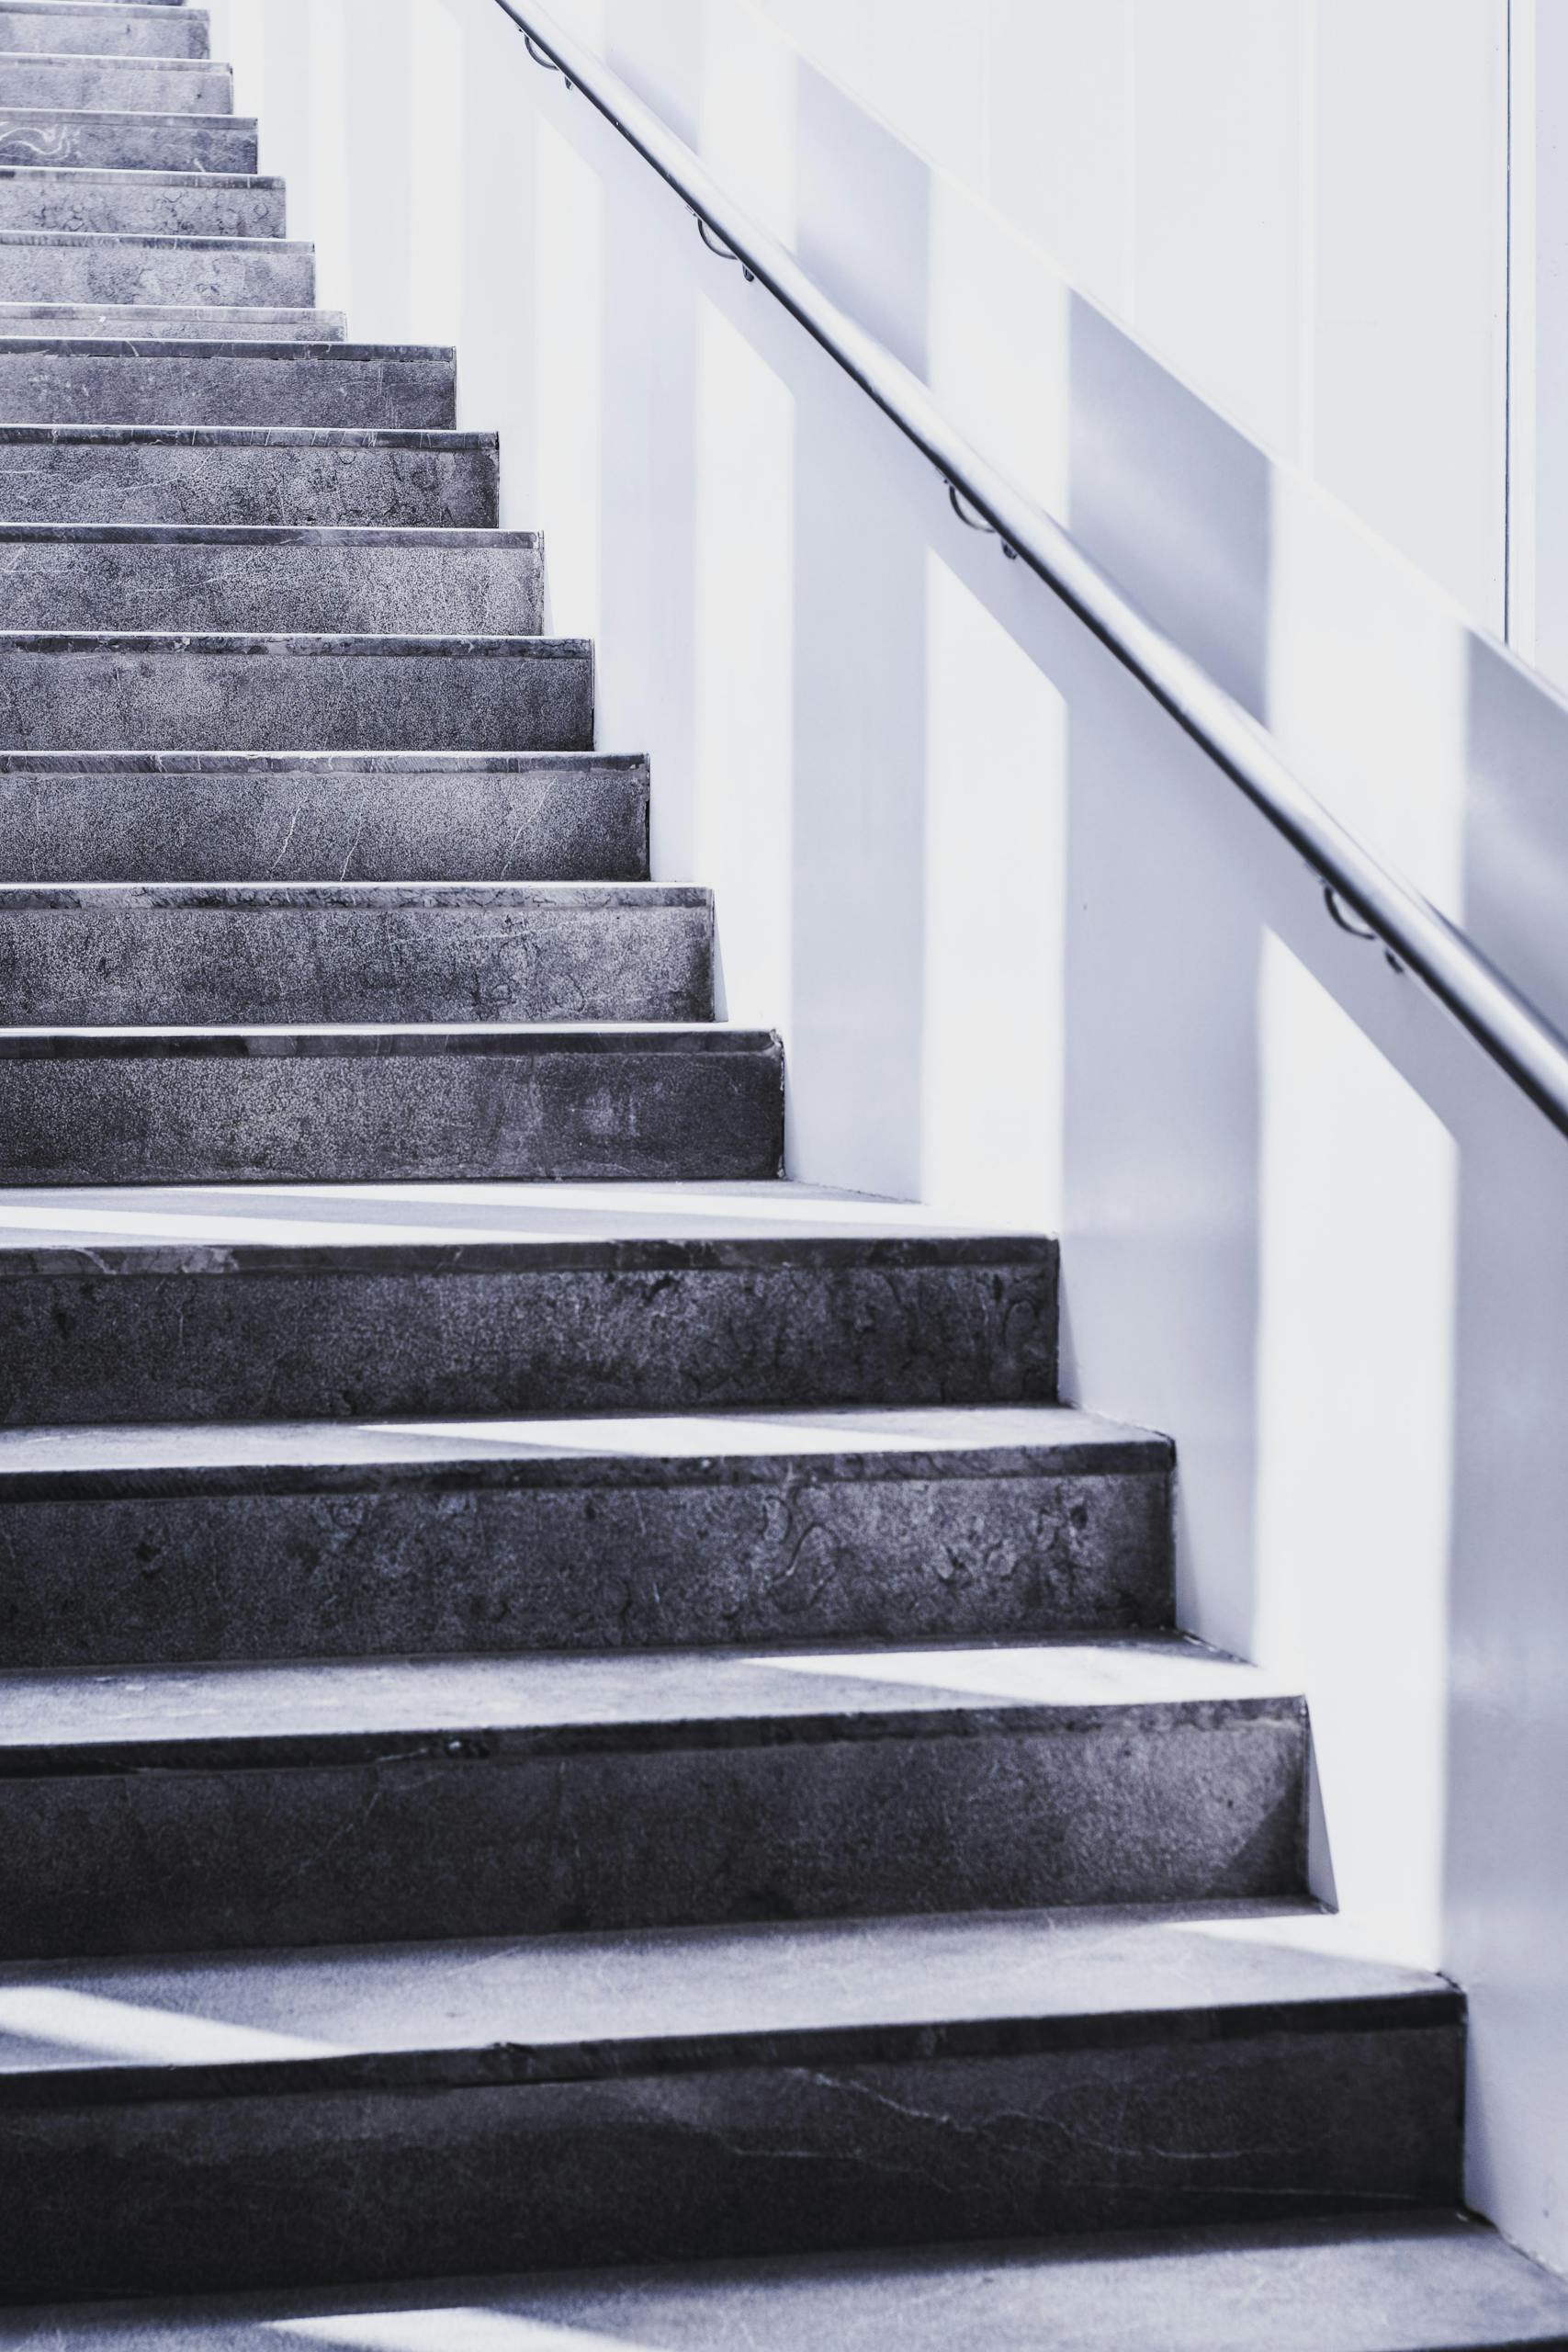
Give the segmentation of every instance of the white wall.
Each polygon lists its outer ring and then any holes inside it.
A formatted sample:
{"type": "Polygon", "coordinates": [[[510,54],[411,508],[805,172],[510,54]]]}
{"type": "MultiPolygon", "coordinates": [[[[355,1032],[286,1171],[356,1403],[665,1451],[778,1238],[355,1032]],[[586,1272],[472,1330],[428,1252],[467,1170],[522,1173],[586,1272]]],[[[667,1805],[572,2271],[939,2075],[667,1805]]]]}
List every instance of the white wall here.
{"type": "MultiPolygon", "coordinates": [[[[264,162],[296,183],[296,227],[325,239],[325,297],[351,300],[358,336],[459,340],[465,421],[503,429],[508,517],[547,528],[556,627],[600,637],[602,741],[654,754],[657,870],[716,885],[728,1010],[785,1034],[796,1172],[1062,1231],[1070,1393],[1178,1436],[1184,1620],[1309,1690],[1322,1784],[1314,1869],[1374,1944],[1453,1971],[1472,1995],[1471,2196],[1520,2242],[1568,2269],[1567,1695],[1568,1161],[1563,1148],[1404,978],[1329,923],[1311,878],[1040,587],[956,522],[923,465],[738,269],[705,255],[682,207],[523,46],[491,0],[216,0],[217,32],[265,119],[264,162]]],[[[1470,626],[1499,612],[1497,12],[1488,1],[995,0],[957,44],[949,13],[906,0],[576,0],[571,17],[1018,473],[1283,741],[1314,786],[1454,911],[1568,1024],[1568,713],[1470,626]]]]}

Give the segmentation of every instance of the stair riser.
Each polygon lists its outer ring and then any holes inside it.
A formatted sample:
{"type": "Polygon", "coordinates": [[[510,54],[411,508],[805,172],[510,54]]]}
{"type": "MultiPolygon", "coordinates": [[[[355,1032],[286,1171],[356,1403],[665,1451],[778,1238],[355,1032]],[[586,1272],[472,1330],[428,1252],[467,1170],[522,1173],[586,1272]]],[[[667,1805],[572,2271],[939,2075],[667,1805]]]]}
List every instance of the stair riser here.
{"type": "Polygon", "coordinates": [[[593,742],[592,659],[452,652],[439,655],[311,652],[23,652],[0,650],[0,725],[10,750],[590,750],[593,742]]]}
{"type": "Polygon", "coordinates": [[[0,108],[38,108],[225,116],[233,112],[232,70],[211,62],[125,58],[108,59],[0,54],[0,108]]]}
{"type": "Polygon", "coordinates": [[[16,169],[14,157],[10,168],[0,168],[0,230],[256,238],[284,235],[286,228],[285,190],[277,180],[250,187],[220,185],[202,187],[197,177],[180,184],[158,182],[152,175],[101,179],[85,170],[31,176],[16,169]]]}
{"type": "Polygon", "coordinates": [[[833,1266],[609,1272],[589,1269],[344,1272],[101,1273],[92,1266],[0,1280],[0,1419],[6,1426],[426,1414],[692,1410],[734,1406],[1054,1402],[1056,1271],[1049,1261],[1006,1266],[833,1266]]]}
{"type": "Polygon", "coordinates": [[[182,356],[172,343],[162,356],[130,349],[20,348],[0,344],[0,414],[14,423],[177,425],[264,425],[451,430],[456,419],[455,368],[449,356],[435,353],[395,358],[339,357],[311,350],[182,356]]]}
{"type": "Polygon", "coordinates": [[[133,237],[119,244],[52,242],[22,244],[0,243],[0,302],[266,306],[309,308],[315,302],[316,266],[312,251],[264,238],[252,240],[254,252],[217,245],[163,245],[133,237]]]}
{"type": "Polygon", "coordinates": [[[254,119],[214,115],[186,116],[176,112],[152,113],[134,108],[118,113],[46,103],[35,96],[0,104],[0,165],[78,165],[97,168],[254,175],[258,164],[258,134],[254,119]]]}
{"type": "Polygon", "coordinates": [[[64,776],[0,775],[0,881],[78,880],[376,879],[639,880],[648,873],[648,773],[642,765],[615,768],[583,762],[525,773],[347,772],[329,768],[64,776]]]}
{"type": "Polygon", "coordinates": [[[1064,1632],[1162,1626],[1171,1621],[1169,1481],[1158,1475],[858,1478],[852,1473],[715,1487],[464,1487],[454,1478],[374,1493],[265,1493],[29,1501],[0,1507],[0,1653],[15,1667],[657,1647],[769,1642],[1026,1639],[1064,1632]]]}
{"type": "Polygon", "coordinates": [[[1106,1712],[1051,1728],[1013,1729],[982,1702],[908,1736],[893,1722],[857,1717],[847,1738],[789,1721],[722,1727],[761,1745],[693,1745],[689,1727],[621,1724],[581,1741],[537,1734],[533,1754],[448,1754],[486,1744],[464,1724],[389,1735],[374,1761],[150,1770],[124,1747],[96,1776],[0,1779],[0,1958],[399,1941],[722,1923],[1289,1895],[1303,1891],[1304,1721],[1298,1708],[1247,1714],[1222,1707],[1106,1712]]]}
{"type": "MultiPolygon", "coordinates": [[[[493,538],[457,548],[431,541],[375,546],[328,537],[231,542],[169,539],[11,538],[0,530],[0,578],[6,627],[17,630],[285,634],[292,633],[519,637],[538,634],[544,613],[543,556],[538,540],[508,543],[493,538]]],[[[221,748],[226,738],[192,747],[221,748]]]]}
{"type": "Polygon", "coordinates": [[[491,530],[498,521],[499,464],[494,449],[343,449],[300,447],[33,444],[8,441],[0,433],[0,521],[131,525],[433,527],[491,530]]]}
{"type": "Polygon", "coordinates": [[[202,59],[209,55],[209,20],[205,10],[171,7],[158,17],[128,13],[119,18],[98,10],[89,13],[52,7],[47,10],[9,9],[0,19],[0,51],[202,59]]]}
{"type": "Polygon", "coordinates": [[[0,1181],[21,1185],[232,1182],[724,1181],[774,1177],[783,1156],[780,1070],[773,1057],[746,1054],[644,1055],[634,1050],[534,1057],[475,1051],[344,1057],[291,1053],[241,1058],[128,1057],[12,1060],[0,1069],[0,1181]]]}
{"type": "Polygon", "coordinates": [[[0,1014],[8,1025],[57,1027],[335,1022],[592,1021],[703,1022],[713,1018],[712,922],[705,906],[649,908],[502,906],[243,910],[8,911],[0,904],[0,1014]]]}
{"type": "Polygon", "coordinates": [[[1371,2030],[1341,2029],[1192,2041],[1179,2030],[1137,2044],[972,2059],[734,2071],[544,2086],[192,2100],[6,2116],[0,2189],[15,2224],[0,2259],[0,2294],[10,2300],[332,2283],[874,2245],[1010,2238],[1455,2204],[1461,2197],[1456,2122],[1463,2072],[1460,2029],[1371,2030]]]}

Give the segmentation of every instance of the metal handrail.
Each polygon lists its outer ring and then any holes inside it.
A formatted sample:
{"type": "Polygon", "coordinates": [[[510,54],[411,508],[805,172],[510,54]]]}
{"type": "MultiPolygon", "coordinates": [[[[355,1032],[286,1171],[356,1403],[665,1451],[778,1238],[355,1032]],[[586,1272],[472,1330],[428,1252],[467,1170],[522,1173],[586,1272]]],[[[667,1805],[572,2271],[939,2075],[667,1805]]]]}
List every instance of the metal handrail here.
{"type": "Polygon", "coordinates": [[[739,263],[747,278],[763,287],[938,470],[962,519],[961,499],[998,538],[1004,554],[1032,570],[1204,752],[1317,875],[1330,913],[1346,928],[1345,909],[1359,916],[1398,969],[1414,974],[1559,1131],[1568,1136],[1568,1043],[1469,939],[1416,889],[1384,868],[1292,774],[1271,739],[1207,673],[1132,604],[1076,541],[973,448],[917,377],[817,287],[790,252],[732,201],[690,149],[606,66],[533,6],[495,0],[524,36],[534,62],[563,75],[689,207],[708,248],[739,263]]]}

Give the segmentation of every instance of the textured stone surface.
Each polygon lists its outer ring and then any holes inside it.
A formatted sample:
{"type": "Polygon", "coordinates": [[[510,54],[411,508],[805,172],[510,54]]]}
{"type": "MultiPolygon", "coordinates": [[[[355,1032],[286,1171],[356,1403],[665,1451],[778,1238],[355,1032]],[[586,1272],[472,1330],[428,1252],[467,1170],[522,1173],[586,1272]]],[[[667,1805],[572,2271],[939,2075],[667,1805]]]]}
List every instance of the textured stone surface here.
{"type": "Polygon", "coordinates": [[[659,885],[319,883],[197,884],[0,885],[0,1001],[11,1023],[50,1027],[152,1023],[540,1021],[702,1022],[713,1018],[713,916],[708,892],[659,885]]]}
{"type": "Polygon", "coordinates": [[[312,2340],[437,2345],[556,2340],[599,2352],[818,2352],[825,2345],[851,2352],[1517,2352],[1568,2343],[1568,2283],[1540,2269],[1480,2223],[1450,2211],[1424,2214],[1253,2223],[1017,2244],[625,2269],[260,2297],[64,2306],[0,2314],[0,2347],[14,2352],[276,2352],[280,2331],[312,2340]]]}
{"type": "Polygon", "coordinates": [[[721,1028],[506,1026],[496,1023],[400,1028],[12,1030],[0,1032],[0,1171],[9,1182],[51,1184],[214,1182],[457,1181],[483,1175],[521,1180],[765,1178],[778,1173],[783,1151],[782,1051],[770,1034],[721,1028]]]}
{"type": "Polygon", "coordinates": [[[649,771],[637,757],[554,753],[422,754],[0,754],[0,879],[310,878],[330,874],[351,879],[644,879],[648,874],[649,771]]]}
{"type": "Polygon", "coordinates": [[[48,635],[0,632],[0,741],[8,749],[538,749],[589,750],[593,739],[592,647],[573,639],[271,636],[48,635]]]}
{"type": "Polygon", "coordinates": [[[207,59],[39,55],[0,51],[0,107],[231,116],[234,103],[231,67],[207,59]]]}
{"type": "Polygon", "coordinates": [[[291,634],[520,638],[539,632],[544,614],[543,547],[537,534],[254,526],[95,526],[0,523],[0,605],[11,631],[291,634]]]}
{"type": "Polygon", "coordinates": [[[209,48],[209,17],[205,9],[170,6],[71,5],[71,0],[51,0],[48,6],[28,6],[11,0],[0,11],[0,51],[39,51],[58,55],[74,52],[91,56],[126,55],[206,58],[209,48]]]}
{"type": "Polygon", "coordinates": [[[141,1669],[90,1678],[18,1673],[6,1679],[0,1751],[0,1951],[6,1958],[372,1941],[795,1918],[1290,1895],[1303,1887],[1305,1708],[1246,1669],[1175,1635],[1038,1646],[795,1653],[718,1651],[141,1669]]]}
{"type": "Polygon", "coordinates": [[[896,1213],[834,1224],[835,1204],[782,1184],[632,1194],[630,1210],[614,1185],[536,1189],[480,1186],[333,1195],[185,1192],[130,1195],[13,1197],[0,1208],[0,1420],[7,1425],[471,1413],[708,1410],[716,1407],[1048,1402],[1055,1396],[1056,1250],[1043,1238],[958,1236],[900,1227],[896,1213]]]}
{"type": "Polygon", "coordinates": [[[499,460],[495,435],[331,431],[327,429],[0,425],[0,522],[175,525],[357,526],[490,529],[498,519],[499,460]]]}
{"type": "Polygon", "coordinates": [[[283,235],[286,225],[285,185],[280,179],[234,174],[93,170],[77,166],[26,166],[12,161],[0,167],[0,227],[84,232],[120,232],[177,236],[264,237],[283,235]]]}
{"type": "Polygon", "coordinates": [[[0,231],[0,302],[159,305],[230,305],[309,309],[315,302],[315,248],[268,237],[242,239],[0,231]]]}
{"type": "Polygon", "coordinates": [[[460,1424],[399,1430],[393,1425],[19,1433],[0,1441],[0,1657],[17,1667],[271,1657],[709,1645],[746,1641],[1007,1638],[1171,1623],[1170,1449],[1167,1442],[1048,1408],[460,1424]]]}
{"type": "Polygon", "coordinates": [[[254,121],[226,113],[193,115],[180,112],[116,111],[104,105],[81,107],[43,101],[34,92],[25,99],[0,99],[0,164],[28,165],[82,165],[109,170],[140,169],[188,173],[254,174],[257,167],[257,129],[254,121]]]}
{"type": "Polygon", "coordinates": [[[80,341],[96,345],[107,342],[156,348],[161,344],[199,347],[203,340],[218,334],[230,343],[251,341],[276,346],[295,343],[315,344],[343,340],[345,322],[343,312],[292,307],[159,304],[150,300],[139,303],[45,302],[0,302],[0,346],[24,341],[80,341]]]}
{"type": "Polygon", "coordinates": [[[450,429],[456,415],[455,364],[450,350],[320,342],[290,345],[286,342],[79,339],[0,338],[0,412],[13,423],[387,427],[397,429],[450,429]]]}

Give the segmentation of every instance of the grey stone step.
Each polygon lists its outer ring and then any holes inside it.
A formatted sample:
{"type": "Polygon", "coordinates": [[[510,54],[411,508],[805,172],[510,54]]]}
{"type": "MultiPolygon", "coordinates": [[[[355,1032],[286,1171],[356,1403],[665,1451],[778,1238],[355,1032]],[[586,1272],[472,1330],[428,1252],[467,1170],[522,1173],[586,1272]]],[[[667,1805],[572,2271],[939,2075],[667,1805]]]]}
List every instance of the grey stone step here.
{"type": "Polygon", "coordinates": [[[650,884],[317,882],[0,884],[0,1013],[12,1027],[132,1026],[141,1023],[180,1023],[526,1022],[696,1023],[713,1019],[713,907],[706,889],[650,884]]]}
{"type": "Polygon", "coordinates": [[[229,336],[216,339],[157,338],[0,337],[0,416],[12,423],[381,428],[446,431],[456,424],[456,376],[453,352],[440,348],[355,345],[331,339],[299,342],[229,336]]]}
{"type": "Polygon", "coordinates": [[[593,735],[593,649],[577,639],[305,635],[0,634],[0,737],[8,750],[590,750],[593,735]]]}
{"type": "Polygon", "coordinates": [[[228,111],[200,114],[179,111],[151,111],[142,106],[116,110],[107,103],[46,102],[32,93],[26,98],[0,99],[0,164],[24,165],[76,165],[116,170],[144,168],[163,172],[253,175],[257,169],[257,127],[254,119],[237,118],[228,111]]]}
{"type": "MultiPolygon", "coordinates": [[[[1328,1920],[1280,1911],[1038,1913],[294,1953],[0,1972],[0,2021],[15,2020],[1,2084],[0,2188],[15,2223],[0,2258],[0,2290],[10,2298],[312,2285],[513,2267],[530,2277],[305,2302],[0,2315],[5,2351],[244,2352],[278,2340],[393,2346],[776,2347],[1092,2346],[1126,2352],[1141,2335],[1059,2333],[1055,2299],[1043,2247],[964,2256],[952,2242],[1183,2223],[1276,2228],[1366,2232],[1368,2210],[1419,2245],[1414,2210],[1457,2199],[1463,2000],[1438,1979],[1337,1952],[1328,1920]],[[951,2242],[942,2255],[913,2257],[884,2315],[859,2281],[903,2275],[874,2260],[806,2267],[682,2274],[673,2259],[926,2239],[951,2242]],[[541,2276],[548,2265],[657,2261],[656,2277],[541,2276]]],[[[1348,2352],[1404,2335],[1191,2333],[1190,2283],[1165,2278],[1163,2298],[1130,2289],[1155,2347],[1306,2344],[1348,2352]]],[[[1493,2260],[1485,2282],[1523,2324],[1562,2313],[1563,2291],[1493,2260]]],[[[1070,2329],[1087,2308],[1069,2271],[1059,2317],[1070,2329]]],[[[1502,2336],[1436,2335],[1432,2346],[1496,2343],[1502,2336]]],[[[1383,2263],[1362,2284],[1393,2290],[1398,2273],[1383,2263]]]]}
{"type": "Polygon", "coordinates": [[[499,520],[499,447],[495,435],[269,427],[0,425],[0,521],[89,524],[244,525],[493,529],[499,520]]]}
{"type": "Polygon", "coordinates": [[[160,306],[230,306],[310,310],[315,301],[314,247],[273,237],[232,238],[147,235],[124,232],[66,233],[46,231],[0,231],[0,303],[160,306]]]}
{"type": "Polygon", "coordinates": [[[327,1944],[1124,1902],[1152,1903],[1295,1895],[1304,1889],[1305,1705],[1254,1671],[1176,1634],[1034,1645],[792,1652],[723,1650],[148,1668],[93,1674],[10,1673],[0,1679],[0,1957],[327,1944]]]}
{"type": "Polygon", "coordinates": [[[0,1434],[0,1653],[12,1667],[67,1668],[287,1657],[696,1646],[728,1643],[1026,1639],[1068,1632],[1166,1627],[1172,1621],[1171,1446],[1156,1436],[1054,1408],[929,1408],[433,1422],[323,1423],[40,1430],[0,1434]]]}
{"type": "Polygon", "coordinates": [[[287,224],[284,181],[236,173],[107,171],[68,165],[59,168],[7,164],[0,167],[0,228],[18,230],[244,237],[282,236],[287,224]]]}
{"type": "Polygon", "coordinates": [[[191,353],[201,350],[215,334],[231,345],[252,342],[267,345],[319,345],[343,341],[346,322],[343,312],[295,307],[53,302],[0,302],[0,352],[19,345],[23,358],[35,357],[39,347],[61,339],[145,348],[165,343],[191,353]]]}
{"type": "Polygon", "coordinates": [[[1518,2352],[1568,2345],[1568,2283],[1537,2267],[1478,2221],[1447,2209],[1426,2212],[1133,2232],[999,2245],[784,2256],[475,2279],[123,2303],[73,2304],[0,2314],[3,2352],[255,2352],[283,2333],[311,2341],[435,2345],[556,2345],[602,2352],[814,2352],[827,2345],[860,2352],[1518,2352]]]}
{"type": "Polygon", "coordinates": [[[20,1185],[385,1182],[737,1179],[775,1176],[784,1148],[781,1047],[771,1034],[716,1026],[474,1024],[0,1030],[0,1180],[20,1185]]]}
{"type": "Polygon", "coordinates": [[[649,868],[649,769],[641,757],[570,753],[301,753],[180,754],[102,752],[0,755],[0,880],[307,879],[332,874],[354,880],[396,879],[412,874],[441,880],[645,880],[649,868]]]}
{"type": "Polygon", "coordinates": [[[6,53],[0,47],[0,109],[19,108],[229,117],[233,113],[232,68],[204,58],[141,56],[89,56],[52,53],[6,53]]]}
{"type": "Polygon", "coordinates": [[[155,633],[170,637],[217,633],[285,637],[295,634],[524,639],[540,631],[544,610],[543,544],[534,533],[244,526],[89,526],[0,523],[0,574],[8,631],[155,633]]]}
{"type": "Polygon", "coordinates": [[[711,1411],[727,1408],[1051,1403],[1055,1396],[1057,1251],[1047,1237],[961,1231],[919,1210],[784,1182],[621,1184],[584,1184],[165,1188],[0,1193],[0,1425],[711,1411]]]}
{"type": "Polygon", "coordinates": [[[209,24],[206,9],[146,6],[94,4],[94,0],[51,0],[48,6],[28,5],[28,0],[5,0],[0,8],[0,51],[40,51],[60,54],[206,58],[209,52],[209,24]]]}

